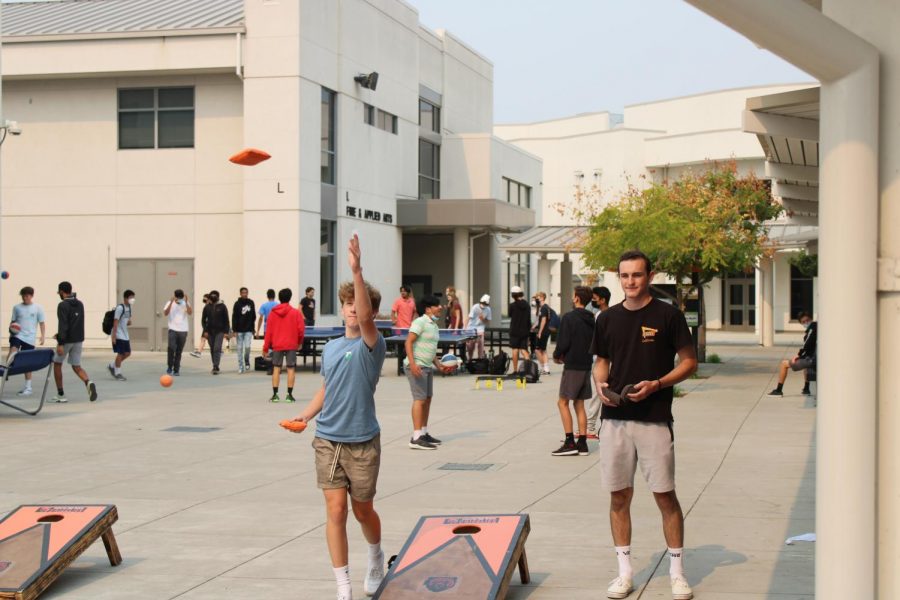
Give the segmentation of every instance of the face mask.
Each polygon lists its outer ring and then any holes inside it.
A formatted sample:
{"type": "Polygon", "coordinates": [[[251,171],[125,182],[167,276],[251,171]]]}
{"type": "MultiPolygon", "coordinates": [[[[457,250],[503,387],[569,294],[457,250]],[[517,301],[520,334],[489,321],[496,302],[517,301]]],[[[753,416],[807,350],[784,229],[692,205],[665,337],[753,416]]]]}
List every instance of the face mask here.
{"type": "Polygon", "coordinates": [[[209,300],[210,300],[210,303],[214,304],[218,302],[219,299],[218,296],[211,296],[209,300]]]}
{"type": "Polygon", "coordinates": [[[182,305],[186,302],[182,299],[178,299],[177,301],[176,299],[176,303],[180,305],[182,305]]]}
{"type": "Polygon", "coordinates": [[[439,320],[440,319],[438,315],[432,315],[431,318],[434,322],[438,322],[439,320]]]}
{"type": "Polygon", "coordinates": [[[591,306],[596,309],[600,308],[599,307],[599,303],[594,301],[591,301],[591,306]]]}
{"type": "Polygon", "coordinates": [[[133,305],[135,302],[135,298],[133,297],[128,299],[128,303],[129,305],[133,305]]]}

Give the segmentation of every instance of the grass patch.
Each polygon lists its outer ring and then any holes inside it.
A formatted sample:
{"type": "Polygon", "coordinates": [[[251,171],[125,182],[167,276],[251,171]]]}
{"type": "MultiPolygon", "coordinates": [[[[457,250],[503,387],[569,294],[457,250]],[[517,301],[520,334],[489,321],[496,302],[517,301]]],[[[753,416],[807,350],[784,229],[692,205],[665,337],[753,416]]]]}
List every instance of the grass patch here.
{"type": "Polygon", "coordinates": [[[676,385],[675,387],[674,385],[673,391],[674,397],[679,398],[683,397],[687,394],[686,393],[682,388],[676,385]]]}
{"type": "Polygon", "coordinates": [[[699,371],[695,371],[689,378],[689,379],[700,380],[709,378],[709,376],[700,374],[699,371]]]}
{"type": "Polygon", "coordinates": [[[722,362],[721,358],[718,354],[714,353],[707,355],[706,360],[707,363],[715,364],[719,364],[722,362]]]}

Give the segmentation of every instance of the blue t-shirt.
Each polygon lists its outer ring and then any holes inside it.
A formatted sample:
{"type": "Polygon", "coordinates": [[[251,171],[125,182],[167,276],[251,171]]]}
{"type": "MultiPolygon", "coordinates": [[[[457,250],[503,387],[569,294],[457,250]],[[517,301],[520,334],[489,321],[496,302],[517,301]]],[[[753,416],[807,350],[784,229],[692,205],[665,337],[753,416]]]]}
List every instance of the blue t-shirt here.
{"type": "Polygon", "coordinates": [[[379,380],[386,352],[385,339],[379,334],[373,349],[369,350],[362,337],[352,338],[341,337],[327,342],[322,353],[322,374],[325,380],[325,399],[316,423],[316,436],[330,441],[347,443],[368,441],[380,433],[380,429],[375,412],[374,394],[379,380]]]}
{"type": "Polygon", "coordinates": [[[264,329],[267,324],[268,317],[271,312],[279,303],[275,301],[267,301],[260,306],[259,311],[259,315],[264,317],[264,329]]]}
{"type": "Polygon", "coordinates": [[[45,318],[43,310],[40,305],[33,303],[27,305],[23,303],[19,303],[13,307],[11,319],[11,323],[17,323],[21,329],[14,337],[33,346],[35,345],[36,333],[38,324],[45,322],[45,318]]]}

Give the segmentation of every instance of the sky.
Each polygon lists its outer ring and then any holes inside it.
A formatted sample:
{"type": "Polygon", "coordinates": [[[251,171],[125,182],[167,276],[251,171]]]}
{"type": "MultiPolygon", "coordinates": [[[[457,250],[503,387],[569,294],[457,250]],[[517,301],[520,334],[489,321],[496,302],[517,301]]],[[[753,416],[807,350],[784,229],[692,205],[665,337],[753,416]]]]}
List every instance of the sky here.
{"type": "Polygon", "coordinates": [[[756,85],[814,81],[811,77],[680,0],[408,0],[420,13],[420,22],[432,29],[445,29],[489,59],[494,65],[494,122],[499,123],[528,122],[602,110],[620,111],[627,105],[723,89],[756,85]]]}

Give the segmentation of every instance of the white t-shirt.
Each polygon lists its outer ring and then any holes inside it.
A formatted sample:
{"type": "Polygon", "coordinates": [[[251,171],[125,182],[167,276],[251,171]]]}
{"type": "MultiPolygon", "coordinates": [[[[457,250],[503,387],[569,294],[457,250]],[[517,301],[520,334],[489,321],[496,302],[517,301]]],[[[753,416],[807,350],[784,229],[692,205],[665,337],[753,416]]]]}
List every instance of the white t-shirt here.
{"type": "Polygon", "coordinates": [[[185,300],[183,303],[168,301],[164,308],[164,312],[171,304],[171,308],[168,314],[168,328],[173,331],[182,332],[187,332],[189,329],[189,324],[187,312],[187,305],[185,300]]]}
{"type": "Polygon", "coordinates": [[[480,304],[474,304],[470,312],[469,319],[469,327],[481,332],[485,331],[485,319],[490,320],[491,318],[491,310],[489,306],[482,307],[480,304]]]}

